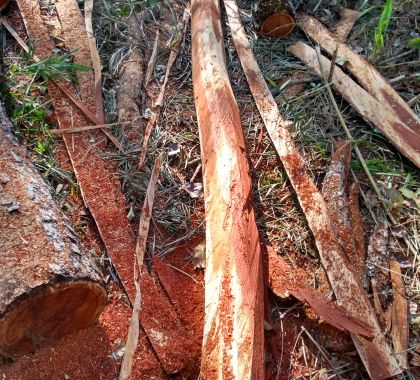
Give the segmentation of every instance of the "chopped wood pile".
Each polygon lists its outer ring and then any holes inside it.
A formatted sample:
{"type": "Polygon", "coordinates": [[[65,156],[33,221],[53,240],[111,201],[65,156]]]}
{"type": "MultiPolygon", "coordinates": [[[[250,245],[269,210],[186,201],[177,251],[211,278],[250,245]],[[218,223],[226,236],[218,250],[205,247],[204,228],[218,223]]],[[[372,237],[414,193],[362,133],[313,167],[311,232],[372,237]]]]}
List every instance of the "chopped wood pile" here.
{"type": "MultiPolygon", "coordinates": [[[[339,11],[340,20],[330,29],[313,15],[297,10],[298,1],[256,1],[253,8],[243,12],[236,0],[197,0],[176,3],[166,11],[132,6],[122,11],[117,28],[124,44],[106,65],[118,75],[118,88],[112,101],[104,96],[111,75],[103,70],[103,54],[95,26],[95,1],[86,0],[82,13],[76,0],[55,0],[49,6],[37,0],[16,0],[15,18],[1,16],[0,26],[33,63],[46,62],[56,50],[71,52],[72,62],[82,68],[73,77],[42,77],[57,127],[49,133],[64,142],[63,151],[79,188],[80,209],[85,209],[95,233],[76,232],[53,199],[52,193],[10,131],[10,125],[0,104],[0,318],[0,371],[8,379],[35,355],[81,329],[101,327],[100,339],[109,360],[114,368],[107,378],[124,380],[152,378],[249,379],[290,379],[292,364],[307,361],[305,349],[294,358],[296,343],[305,334],[332,371],[317,378],[344,378],[327,350],[311,335],[309,326],[320,326],[348,339],[352,360],[361,362],[357,372],[375,380],[409,375],[415,351],[410,341],[410,305],[402,256],[387,254],[388,234],[401,226],[395,210],[384,202],[383,191],[375,180],[336,100],[340,95],[354,114],[378,129],[414,170],[420,168],[420,118],[375,67],[346,43],[361,13],[344,8],[339,11]],[[295,118],[282,87],[290,83],[298,95],[311,80],[318,77],[330,106],[346,139],[336,137],[332,154],[323,156],[324,172],[316,176],[296,131],[303,127],[301,118],[295,118]],[[306,240],[316,253],[304,266],[295,247],[280,247],[271,239],[261,218],[264,200],[255,187],[261,161],[271,148],[274,163],[268,170],[284,173],[283,190],[289,193],[274,205],[281,210],[287,199],[300,211],[307,233],[306,240]],[[277,96],[271,87],[272,79],[259,61],[252,34],[273,38],[292,39],[283,53],[300,61],[300,72],[289,73],[277,96]],[[182,235],[174,233],[155,217],[158,209],[169,209],[176,182],[166,174],[178,159],[183,170],[194,169],[192,177],[176,169],[183,199],[202,199],[190,217],[194,228],[182,235]],[[186,82],[194,89],[187,100],[197,119],[186,118],[171,130],[164,100],[177,94],[186,82]],[[169,150],[159,144],[159,136],[183,133],[188,123],[194,124],[200,149],[197,160],[188,156],[194,148],[191,137],[184,152],[180,144],[172,142],[169,150]],[[234,84],[241,75],[248,86],[245,91],[255,110],[257,144],[251,147],[243,101],[234,84]],[[135,213],[127,194],[128,183],[134,182],[143,193],[135,213]],[[119,180],[116,172],[129,164],[124,159],[135,156],[130,174],[119,180]],[[297,307],[305,309],[302,323],[284,317],[297,307]],[[279,302],[287,306],[276,327],[271,320],[279,302]],[[107,253],[98,259],[85,247],[84,240],[107,253]],[[375,219],[369,199],[376,196],[381,218],[375,219]],[[365,205],[376,223],[367,234],[365,205]],[[296,29],[305,34],[315,47],[293,36],[296,29]],[[355,175],[353,152],[363,170],[360,178],[355,175]],[[162,48],[168,54],[166,65],[159,65],[162,48]],[[392,303],[384,302],[386,291],[392,292],[392,303]],[[188,57],[183,65],[181,75],[176,63],[188,57]],[[169,36],[169,20],[173,21],[174,35],[169,36]],[[175,71],[182,84],[171,81],[175,71]],[[296,336],[294,347],[286,340],[296,336]],[[162,241],[167,249],[158,251],[162,241]],[[234,70],[228,65],[236,59],[234,70]],[[279,97],[286,102],[279,107],[279,97]]],[[[413,254],[415,266],[419,247],[405,235],[397,238],[403,254],[413,254]]],[[[109,16],[113,12],[106,3],[102,9],[109,16]]],[[[54,378],[58,373],[47,373],[44,378],[54,378]]],[[[272,184],[267,195],[279,184],[272,184]]]]}

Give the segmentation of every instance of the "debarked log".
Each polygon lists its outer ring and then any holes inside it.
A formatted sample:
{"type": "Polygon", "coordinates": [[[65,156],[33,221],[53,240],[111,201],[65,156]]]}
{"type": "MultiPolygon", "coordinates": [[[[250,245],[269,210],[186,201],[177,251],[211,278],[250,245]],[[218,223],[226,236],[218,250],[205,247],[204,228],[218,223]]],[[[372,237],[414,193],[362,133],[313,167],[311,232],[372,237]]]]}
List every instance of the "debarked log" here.
{"type": "Polygon", "coordinates": [[[90,325],[97,319],[107,299],[100,273],[93,258],[81,244],[65,217],[55,203],[46,184],[28,159],[11,134],[0,103],[0,294],[0,356],[14,359],[62,336],[90,325]]]}
{"type": "Polygon", "coordinates": [[[252,201],[252,189],[245,143],[239,112],[230,84],[225,61],[222,29],[220,19],[219,0],[194,0],[192,4],[192,56],[194,93],[200,136],[205,195],[206,227],[205,317],[201,371],[201,379],[264,379],[263,302],[263,288],[261,250],[252,201]]]}

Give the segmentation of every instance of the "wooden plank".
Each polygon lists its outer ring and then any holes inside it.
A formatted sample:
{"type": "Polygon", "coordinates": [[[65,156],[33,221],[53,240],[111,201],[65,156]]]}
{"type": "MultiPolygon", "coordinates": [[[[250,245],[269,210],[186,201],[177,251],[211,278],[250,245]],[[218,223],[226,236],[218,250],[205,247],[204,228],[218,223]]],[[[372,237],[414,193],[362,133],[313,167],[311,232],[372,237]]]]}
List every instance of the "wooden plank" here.
{"type": "Polygon", "coordinates": [[[238,108],[230,84],[225,61],[223,38],[220,17],[219,0],[193,0],[192,5],[192,56],[194,93],[200,136],[205,197],[206,225],[205,317],[201,372],[201,379],[264,379],[263,287],[261,250],[252,201],[252,187],[244,137],[238,108]]]}
{"type": "Polygon", "coordinates": [[[390,108],[399,122],[416,134],[420,137],[420,120],[414,112],[392,87],[372,65],[352,50],[346,44],[342,42],[319,21],[315,18],[306,13],[300,13],[298,17],[299,25],[312,40],[332,56],[337,49],[337,57],[346,61],[345,66],[354,76],[365,90],[381,104],[383,108],[390,108]]]}
{"type": "MultiPolygon", "coordinates": [[[[418,167],[420,167],[420,136],[400,120],[394,112],[389,107],[385,106],[387,103],[377,100],[342,71],[339,67],[335,66],[332,77],[332,84],[335,90],[339,92],[361,115],[364,119],[370,122],[383,132],[390,141],[399,151],[413,162],[418,167]]],[[[323,77],[325,73],[330,73],[331,61],[327,58],[321,55],[321,69],[315,49],[301,42],[298,42],[289,47],[289,51],[313,69],[318,76],[323,77]]]]}
{"type": "Polygon", "coordinates": [[[235,0],[224,0],[233,40],[255,101],[268,132],[290,180],[296,192],[300,204],[305,214],[309,226],[313,233],[320,257],[328,276],[339,304],[345,306],[357,318],[365,321],[373,330],[373,339],[367,339],[355,334],[351,335],[359,354],[373,380],[385,378],[402,372],[382,332],[368,298],[343,250],[335,237],[327,212],[326,206],[322,196],[305,170],[305,165],[293,141],[289,131],[290,123],[284,120],[280,114],[278,107],[267,85],[255,59],[245,31],[241,23],[239,11],[235,0]]]}

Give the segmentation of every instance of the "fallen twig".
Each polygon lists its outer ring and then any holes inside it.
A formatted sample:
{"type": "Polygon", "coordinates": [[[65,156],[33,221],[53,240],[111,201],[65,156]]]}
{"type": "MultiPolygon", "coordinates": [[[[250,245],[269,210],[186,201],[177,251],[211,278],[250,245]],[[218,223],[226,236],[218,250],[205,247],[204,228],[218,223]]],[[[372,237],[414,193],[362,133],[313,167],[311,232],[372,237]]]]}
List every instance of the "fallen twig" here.
{"type": "Polygon", "coordinates": [[[358,318],[365,321],[371,326],[374,338],[369,340],[352,333],[352,337],[360,356],[372,378],[378,379],[401,373],[401,369],[394,357],[390,347],[384,337],[368,298],[344,252],[335,237],[327,212],[325,203],[320,193],[306,171],[304,163],[296,148],[288,129],[290,124],[281,117],[276,103],[267,85],[255,59],[244,29],[241,23],[239,11],[235,0],[224,0],[233,39],[241,63],[248,81],[249,86],[268,132],[293,186],[312,232],[324,267],[327,273],[339,304],[344,305],[358,318]]]}
{"type": "MultiPolygon", "coordinates": [[[[164,96],[171,69],[178,55],[183,39],[183,33],[180,33],[177,38],[172,47],[166,68],[164,80],[158,96],[153,106],[154,109],[145,129],[144,137],[141,154],[140,153],[139,165],[140,170],[142,168],[146,157],[147,151],[148,142],[154,127],[158,121],[160,113],[163,103],[164,96]]],[[[185,25],[188,21],[191,15],[190,3],[188,3],[185,8],[181,25],[185,25]]],[[[183,27],[178,30],[184,30],[183,27]]]]}
{"type": "Polygon", "coordinates": [[[138,342],[139,332],[139,316],[141,308],[141,289],[139,279],[145,270],[144,265],[144,260],[150,223],[154,201],[156,191],[156,187],[162,160],[161,154],[157,158],[154,164],[151,177],[148,186],[145,199],[143,205],[139,225],[139,233],[136,248],[136,258],[134,266],[134,274],[136,291],[131,318],[123,359],[119,376],[119,380],[126,380],[130,378],[134,356],[138,342]]]}

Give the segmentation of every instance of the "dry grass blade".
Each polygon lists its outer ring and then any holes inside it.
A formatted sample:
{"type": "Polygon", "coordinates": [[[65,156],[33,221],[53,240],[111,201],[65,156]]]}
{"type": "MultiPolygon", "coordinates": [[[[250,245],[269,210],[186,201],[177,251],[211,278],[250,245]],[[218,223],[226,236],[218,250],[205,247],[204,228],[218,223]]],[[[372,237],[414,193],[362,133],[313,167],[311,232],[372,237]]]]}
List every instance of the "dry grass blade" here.
{"type": "MultiPolygon", "coordinates": [[[[420,167],[420,136],[400,120],[386,105],[386,103],[378,101],[348,76],[339,68],[335,67],[332,79],[334,88],[368,121],[372,123],[385,134],[392,144],[418,167],[420,167]]],[[[330,60],[323,56],[319,56],[319,62],[315,49],[301,42],[297,42],[290,47],[289,51],[313,69],[316,74],[324,79],[324,73],[330,72],[331,68],[331,64],[330,60]]]]}
{"type": "Polygon", "coordinates": [[[153,206],[156,191],[156,187],[162,160],[161,154],[155,161],[148,187],[140,218],[139,227],[139,234],[136,247],[136,258],[134,266],[134,278],[136,290],[131,319],[123,358],[119,376],[119,380],[126,380],[130,378],[134,356],[138,342],[139,332],[139,317],[141,309],[141,290],[139,280],[139,276],[141,276],[144,270],[144,258],[153,206]]]}
{"type": "Polygon", "coordinates": [[[78,127],[63,129],[54,129],[50,130],[51,133],[56,134],[76,133],[80,132],[84,132],[98,129],[107,128],[109,128],[118,125],[118,123],[112,123],[110,124],[94,125],[88,126],[78,127]]]}
{"type": "Polygon", "coordinates": [[[356,21],[360,14],[359,12],[348,8],[343,8],[340,12],[340,19],[337,23],[333,29],[333,32],[339,41],[344,42],[346,41],[348,36],[353,28],[356,21]]]}
{"type": "MultiPolygon", "coordinates": [[[[154,104],[154,111],[147,124],[145,132],[144,137],[142,148],[139,161],[139,168],[141,169],[144,163],[146,157],[147,151],[148,142],[151,135],[152,131],[158,120],[164,97],[167,83],[168,81],[171,69],[177,57],[181,47],[183,39],[183,33],[180,33],[177,39],[174,43],[167,63],[165,75],[163,83],[158,96],[154,104]]],[[[188,3],[185,8],[182,21],[179,30],[185,31],[184,25],[187,23],[191,15],[190,11],[190,3],[188,3]]]]}
{"type": "Polygon", "coordinates": [[[390,263],[390,272],[393,291],[392,318],[392,337],[394,349],[402,367],[407,370],[408,366],[408,360],[407,356],[409,332],[408,313],[408,302],[405,293],[405,288],[401,273],[401,267],[397,261],[392,260],[390,263]]]}
{"type": "Polygon", "coordinates": [[[235,0],[224,0],[233,39],[235,45],[250,88],[267,130],[294,188],[311,230],[312,230],[322,263],[327,273],[339,304],[344,305],[358,318],[363,320],[370,325],[373,330],[373,339],[369,340],[352,333],[353,341],[371,377],[375,379],[383,378],[398,374],[402,371],[391,350],[383,334],[367,296],[344,252],[335,237],[327,212],[325,203],[320,193],[306,171],[304,163],[293,141],[288,129],[289,125],[281,116],[276,103],[266,83],[252,52],[247,36],[240,20],[239,10],[235,0]]]}
{"type": "MultiPolygon", "coordinates": [[[[338,57],[345,60],[345,65],[356,78],[366,91],[382,105],[382,108],[389,108],[394,112],[397,119],[417,135],[417,139],[419,139],[420,133],[420,120],[414,112],[398,94],[386,81],[375,68],[360,56],[349,48],[346,44],[337,39],[321,22],[306,13],[301,13],[298,18],[299,24],[308,36],[318,44],[331,55],[338,49],[338,57]]],[[[374,112],[381,113],[377,108],[373,107],[374,112]]],[[[419,149],[419,143],[417,143],[417,149],[419,149]]],[[[401,129],[400,134],[404,133],[401,129]]]]}

